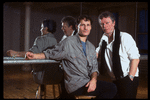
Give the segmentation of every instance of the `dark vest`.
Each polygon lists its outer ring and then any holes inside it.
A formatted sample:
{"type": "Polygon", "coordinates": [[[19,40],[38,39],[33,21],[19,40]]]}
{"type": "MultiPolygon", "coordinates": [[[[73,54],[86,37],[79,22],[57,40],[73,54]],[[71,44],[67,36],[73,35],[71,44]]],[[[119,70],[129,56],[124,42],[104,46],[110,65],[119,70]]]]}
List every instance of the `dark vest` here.
{"type": "MultiPolygon", "coordinates": [[[[115,39],[113,44],[112,59],[112,64],[113,62],[112,69],[116,79],[119,79],[123,77],[123,74],[121,66],[120,58],[119,54],[120,40],[120,30],[119,29],[115,27],[115,39]]],[[[100,63],[101,61],[100,68],[99,69],[101,74],[104,75],[107,69],[106,70],[107,64],[106,63],[104,53],[105,55],[105,51],[107,44],[104,39],[102,42],[101,53],[99,53],[100,58],[101,56],[100,63]]]]}

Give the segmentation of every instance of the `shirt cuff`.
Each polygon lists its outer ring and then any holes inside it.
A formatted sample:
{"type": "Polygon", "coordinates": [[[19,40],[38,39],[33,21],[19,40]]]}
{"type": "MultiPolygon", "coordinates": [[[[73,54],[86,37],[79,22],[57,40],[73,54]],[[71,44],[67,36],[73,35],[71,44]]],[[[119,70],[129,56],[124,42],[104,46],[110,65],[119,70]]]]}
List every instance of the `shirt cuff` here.
{"type": "Polygon", "coordinates": [[[43,52],[45,55],[45,59],[49,59],[49,55],[48,57],[49,53],[47,51],[43,51],[43,52]]]}

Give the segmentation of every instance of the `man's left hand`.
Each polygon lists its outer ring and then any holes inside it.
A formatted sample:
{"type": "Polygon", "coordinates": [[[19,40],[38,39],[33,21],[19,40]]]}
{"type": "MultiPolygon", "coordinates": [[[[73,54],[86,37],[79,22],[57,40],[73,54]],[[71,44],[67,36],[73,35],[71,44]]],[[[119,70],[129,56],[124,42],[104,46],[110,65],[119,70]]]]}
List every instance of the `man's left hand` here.
{"type": "Polygon", "coordinates": [[[91,92],[95,91],[96,87],[96,84],[97,80],[95,79],[90,80],[88,83],[87,83],[85,87],[89,87],[88,88],[87,92],[91,92]]]}

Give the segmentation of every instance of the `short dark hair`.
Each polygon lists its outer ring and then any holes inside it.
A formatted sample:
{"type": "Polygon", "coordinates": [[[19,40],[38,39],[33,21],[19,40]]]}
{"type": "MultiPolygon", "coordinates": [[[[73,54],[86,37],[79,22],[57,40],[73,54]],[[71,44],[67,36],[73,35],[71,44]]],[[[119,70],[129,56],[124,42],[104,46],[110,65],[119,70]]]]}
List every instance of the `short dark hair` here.
{"type": "Polygon", "coordinates": [[[61,21],[63,24],[64,22],[68,24],[68,26],[69,28],[72,24],[72,29],[75,30],[76,30],[76,21],[74,17],[70,16],[65,16],[67,17],[63,17],[61,21]]]}
{"type": "Polygon", "coordinates": [[[48,32],[54,33],[56,30],[56,22],[54,20],[46,19],[43,21],[43,26],[48,28],[48,32]]]}
{"type": "Polygon", "coordinates": [[[113,23],[115,21],[115,17],[111,12],[107,11],[104,11],[106,12],[102,12],[98,17],[98,20],[101,19],[105,18],[110,17],[113,23]]]}
{"type": "Polygon", "coordinates": [[[80,15],[82,16],[79,16],[77,20],[77,24],[79,24],[81,20],[85,19],[87,22],[89,20],[91,23],[92,26],[92,20],[89,16],[85,15],[80,15]]]}

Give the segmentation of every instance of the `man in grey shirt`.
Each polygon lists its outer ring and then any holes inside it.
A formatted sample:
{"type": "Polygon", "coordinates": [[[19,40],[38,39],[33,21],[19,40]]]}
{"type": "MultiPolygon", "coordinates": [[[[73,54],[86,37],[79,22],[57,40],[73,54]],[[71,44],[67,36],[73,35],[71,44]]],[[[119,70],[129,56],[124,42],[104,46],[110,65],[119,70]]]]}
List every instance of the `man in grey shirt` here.
{"type": "Polygon", "coordinates": [[[97,77],[99,73],[98,69],[98,65],[97,60],[95,48],[93,44],[87,40],[88,35],[90,34],[92,22],[91,18],[87,16],[80,16],[77,21],[78,27],[78,34],[74,36],[69,37],[57,45],[56,45],[54,49],[49,49],[39,54],[34,54],[30,52],[27,52],[26,55],[26,59],[47,59],[62,60],[64,75],[65,87],[67,91],[71,96],[78,95],[96,95],[98,99],[99,98],[113,98],[115,95],[117,90],[115,84],[98,80],[97,81],[97,77]]]}

